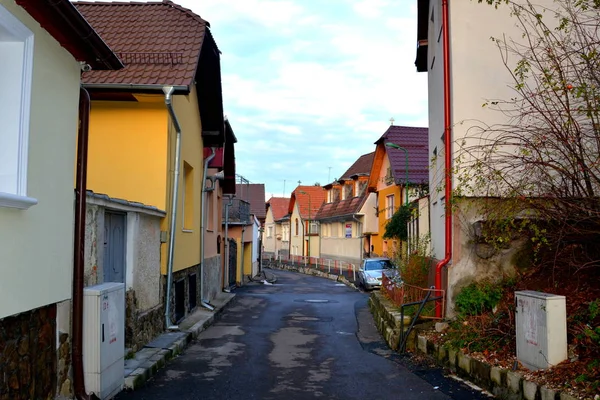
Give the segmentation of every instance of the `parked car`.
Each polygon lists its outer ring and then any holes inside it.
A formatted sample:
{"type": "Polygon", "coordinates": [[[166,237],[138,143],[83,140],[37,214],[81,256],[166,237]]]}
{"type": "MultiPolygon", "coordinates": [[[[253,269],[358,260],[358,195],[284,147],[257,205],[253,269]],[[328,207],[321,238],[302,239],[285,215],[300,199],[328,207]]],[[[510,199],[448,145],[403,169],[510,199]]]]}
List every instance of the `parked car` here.
{"type": "Polygon", "coordinates": [[[358,279],[358,285],[363,287],[366,290],[381,288],[382,276],[385,270],[386,275],[396,275],[398,272],[389,258],[381,257],[371,258],[364,259],[358,272],[357,281],[358,279]]]}

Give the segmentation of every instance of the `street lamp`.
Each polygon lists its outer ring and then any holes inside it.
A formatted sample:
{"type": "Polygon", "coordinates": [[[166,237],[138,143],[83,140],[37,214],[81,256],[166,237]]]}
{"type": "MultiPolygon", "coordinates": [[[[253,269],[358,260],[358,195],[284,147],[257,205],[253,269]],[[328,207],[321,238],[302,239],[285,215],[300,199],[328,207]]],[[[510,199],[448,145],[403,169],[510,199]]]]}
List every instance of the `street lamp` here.
{"type": "Polygon", "coordinates": [[[311,242],[310,237],[311,215],[311,198],[310,194],[304,191],[300,190],[298,193],[304,194],[308,196],[309,200],[308,220],[308,235],[307,256],[310,257],[310,246],[311,242]]]}
{"type": "Polygon", "coordinates": [[[401,150],[404,151],[405,157],[405,182],[406,198],[405,202],[407,206],[408,204],[408,185],[409,181],[408,176],[408,167],[409,163],[408,158],[408,150],[394,143],[387,142],[384,146],[388,147],[401,150]]]}

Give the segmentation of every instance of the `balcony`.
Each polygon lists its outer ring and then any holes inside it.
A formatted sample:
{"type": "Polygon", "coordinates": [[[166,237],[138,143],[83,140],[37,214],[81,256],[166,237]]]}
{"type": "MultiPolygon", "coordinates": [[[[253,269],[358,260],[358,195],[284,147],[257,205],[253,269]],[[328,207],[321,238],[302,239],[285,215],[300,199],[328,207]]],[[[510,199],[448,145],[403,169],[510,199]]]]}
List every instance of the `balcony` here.
{"type": "MultiPolygon", "coordinates": [[[[232,204],[229,208],[229,213],[228,222],[231,224],[250,224],[250,203],[246,201],[239,199],[233,199],[232,204]]],[[[226,218],[226,209],[227,208],[223,207],[223,222],[226,218]]]]}

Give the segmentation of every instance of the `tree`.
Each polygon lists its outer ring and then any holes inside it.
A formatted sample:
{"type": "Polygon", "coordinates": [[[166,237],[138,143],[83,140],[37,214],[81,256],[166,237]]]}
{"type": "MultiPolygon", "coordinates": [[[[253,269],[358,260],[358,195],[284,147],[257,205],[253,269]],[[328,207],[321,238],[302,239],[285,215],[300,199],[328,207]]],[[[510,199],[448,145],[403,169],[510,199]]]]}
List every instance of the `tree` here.
{"type": "Polygon", "coordinates": [[[509,240],[517,232],[528,233],[537,249],[552,249],[552,262],[568,259],[582,268],[600,266],[600,165],[600,0],[557,0],[551,8],[534,5],[529,1],[479,0],[500,7],[510,7],[523,36],[517,40],[508,37],[491,38],[497,44],[504,65],[514,80],[514,98],[488,101],[484,105],[504,114],[506,123],[492,126],[481,123],[470,129],[465,140],[459,143],[460,153],[456,187],[456,196],[477,193],[488,199],[478,203],[479,211],[487,222],[482,235],[490,241],[509,240]]]}

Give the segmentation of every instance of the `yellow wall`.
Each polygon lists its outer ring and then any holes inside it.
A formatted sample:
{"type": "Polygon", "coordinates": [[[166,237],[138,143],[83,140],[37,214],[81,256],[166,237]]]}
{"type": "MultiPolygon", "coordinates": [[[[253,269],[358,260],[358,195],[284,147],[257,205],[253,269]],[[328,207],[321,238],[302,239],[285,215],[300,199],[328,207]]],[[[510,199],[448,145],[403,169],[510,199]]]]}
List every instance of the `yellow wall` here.
{"type": "Polygon", "coordinates": [[[388,221],[386,211],[387,204],[386,203],[388,195],[394,195],[394,210],[397,210],[402,203],[400,187],[393,183],[390,185],[386,184],[385,179],[389,165],[390,167],[389,159],[386,154],[383,161],[377,182],[378,200],[377,208],[379,212],[378,216],[379,224],[378,235],[373,235],[371,238],[371,243],[373,246],[373,252],[379,255],[383,255],[388,250],[388,246],[391,251],[391,240],[382,239],[385,232],[385,227],[388,221]],[[387,240],[389,246],[386,243],[387,240]]]}
{"type": "Polygon", "coordinates": [[[167,130],[168,116],[162,95],[147,96],[139,96],[140,102],[112,101],[93,101],[91,109],[87,183],[88,189],[117,198],[138,202],[165,210],[167,199],[166,187],[167,169],[167,130]]]}
{"type": "MultiPolygon", "coordinates": [[[[175,111],[182,129],[181,140],[180,171],[179,177],[178,206],[176,219],[175,248],[173,271],[178,271],[200,264],[201,237],[200,233],[201,217],[201,199],[202,177],[204,164],[203,157],[203,143],[201,135],[201,125],[195,88],[193,88],[189,95],[174,95],[173,102],[175,111]],[[193,213],[192,223],[183,228],[183,220],[185,216],[182,212],[185,198],[183,168],[184,162],[193,169],[193,189],[187,198],[193,200],[193,206],[186,208],[193,213]]],[[[173,123],[169,121],[169,135],[167,189],[167,200],[171,197],[173,178],[173,166],[175,155],[175,148],[176,134],[173,123]]],[[[168,243],[164,243],[161,248],[161,270],[165,275],[168,256],[168,243]]],[[[170,199],[166,204],[167,217],[163,220],[161,228],[164,232],[169,230],[171,214],[170,199]]]]}

